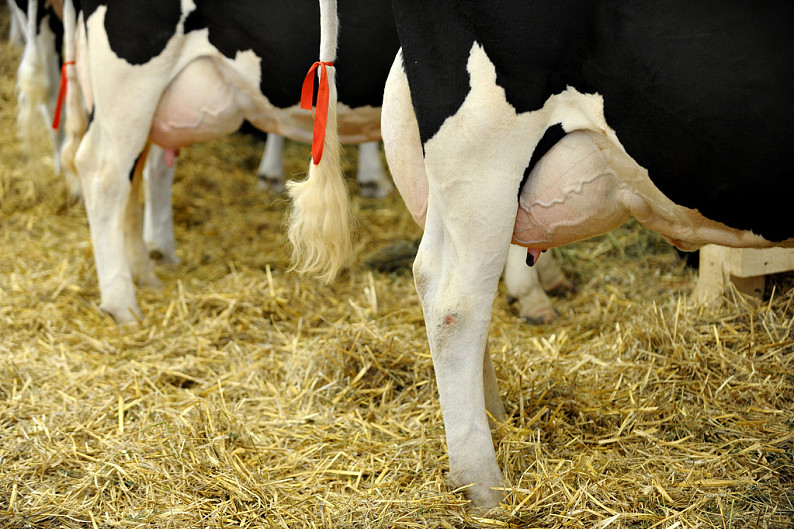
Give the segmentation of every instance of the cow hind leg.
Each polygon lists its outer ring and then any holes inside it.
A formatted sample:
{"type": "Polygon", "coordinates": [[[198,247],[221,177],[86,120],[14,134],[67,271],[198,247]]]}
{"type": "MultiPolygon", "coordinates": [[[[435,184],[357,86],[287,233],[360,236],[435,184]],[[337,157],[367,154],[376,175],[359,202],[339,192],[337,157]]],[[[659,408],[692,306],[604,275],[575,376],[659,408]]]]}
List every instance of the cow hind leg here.
{"type": "Polygon", "coordinates": [[[158,254],[163,264],[177,265],[180,261],[176,254],[172,208],[172,187],[175,168],[173,164],[169,166],[165,160],[165,152],[159,146],[151,145],[144,170],[145,198],[143,229],[143,239],[149,251],[158,254]]]}
{"type": "Polygon", "coordinates": [[[505,284],[509,301],[518,301],[520,318],[528,323],[538,325],[550,323],[558,318],[559,314],[554,307],[541,282],[538,266],[541,262],[552,261],[550,256],[542,256],[533,267],[527,266],[526,261],[527,249],[511,244],[504,273],[505,284]]]}
{"type": "Polygon", "coordinates": [[[362,197],[380,199],[385,198],[391,191],[394,187],[389,178],[381,160],[378,142],[366,142],[359,145],[357,179],[362,197]]]}
{"type": "Polygon", "coordinates": [[[129,323],[141,318],[141,314],[135,296],[132,271],[128,257],[125,222],[129,222],[127,208],[131,193],[130,175],[136,158],[119,156],[111,146],[98,127],[92,126],[88,130],[76,153],[75,166],[81,179],[85,206],[89,222],[101,297],[101,309],[112,316],[119,323],[129,323]]]}
{"type": "MultiPolygon", "coordinates": [[[[488,419],[502,420],[504,416],[493,365],[486,349],[493,300],[506,257],[513,221],[510,204],[515,208],[515,187],[488,194],[494,203],[484,204],[479,201],[478,179],[465,180],[449,187],[454,194],[447,196],[438,189],[431,194],[428,175],[433,168],[438,183],[472,170],[463,163],[452,167],[444,161],[455,158],[441,155],[436,158],[440,163],[426,165],[416,119],[402,65],[402,58],[398,55],[392,67],[386,86],[382,118],[382,129],[387,159],[396,185],[412,215],[425,230],[414,264],[416,288],[422,304],[438,384],[450,459],[450,477],[455,486],[467,486],[466,493],[477,507],[490,507],[500,502],[502,477],[496,461],[488,419]],[[493,224],[483,221],[482,212],[493,213],[498,220],[493,224]],[[444,204],[455,204],[456,210],[454,214],[444,204]],[[440,201],[433,203],[428,200],[433,195],[440,201]],[[502,234],[503,244],[494,243],[502,234]]],[[[484,181],[505,181],[487,174],[477,174],[484,181]]]]}
{"type": "Polygon", "coordinates": [[[534,265],[537,271],[540,282],[545,292],[554,295],[560,296],[571,293],[576,291],[575,287],[571,281],[567,279],[564,273],[559,267],[556,262],[553,255],[549,252],[541,256],[534,265]]]}
{"type": "Polygon", "coordinates": [[[470,225],[458,225],[447,215],[434,212],[431,202],[425,232],[414,265],[415,282],[422,304],[439,391],[450,459],[450,477],[456,486],[472,485],[465,491],[476,506],[490,507],[501,501],[501,493],[493,488],[502,486],[502,478],[496,460],[490,433],[488,411],[498,420],[504,416],[496,387],[496,379],[490,359],[485,357],[488,331],[494,297],[506,255],[510,234],[510,219],[498,230],[485,229],[476,233],[470,225]],[[494,231],[503,233],[503,245],[494,245],[494,231]]]}
{"type": "Polygon", "coordinates": [[[285,142],[284,137],[276,134],[268,134],[265,142],[265,146],[262,158],[257,171],[258,183],[258,188],[262,190],[270,190],[279,194],[283,194],[285,190],[285,186],[284,182],[285,176],[283,154],[284,144],[285,142]]]}
{"type": "Polygon", "coordinates": [[[142,236],[143,219],[140,198],[140,190],[142,185],[144,166],[148,157],[149,148],[147,147],[136,161],[133,172],[130,194],[125,211],[125,248],[127,257],[133,277],[142,285],[158,288],[162,286],[160,281],[154,273],[148,251],[142,236]]]}

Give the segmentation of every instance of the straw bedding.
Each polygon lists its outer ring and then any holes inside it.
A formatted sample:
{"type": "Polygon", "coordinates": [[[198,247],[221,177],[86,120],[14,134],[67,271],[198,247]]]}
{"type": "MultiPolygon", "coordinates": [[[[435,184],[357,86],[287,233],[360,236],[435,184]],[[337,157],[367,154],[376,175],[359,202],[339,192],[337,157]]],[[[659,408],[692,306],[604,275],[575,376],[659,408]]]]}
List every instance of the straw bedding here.
{"type": "MultiPolygon", "coordinates": [[[[384,272],[366,265],[368,257],[395,243],[408,247],[421,235],[396,195],[384,201],[357,200],[359,264],[330,288],[288,272],[288,253],[282,232],[286,199],[257,191],[253,172],[261,149],[253,139],[233,137],[186,150],[180,159],[173,195],[180,267],[157,269],[165,288],[138,290],[145,318],[140,326],[120,328],[97,310],[98,294],[85,211],[67,200],[64,181],[52,173],[51,149],[43,128],[29,149],[15,137],[14,72],[21,52],[6,45],[3,33],[0,53],[0,521],[7,528],[511,527],[576,528],[794,528],[794,293],[791,276],[774,276],[764,302],[728,292],[722,309],[696,308],[687,298],[696,276],[660,238],[632,224],[604,237],[559,250],[556,255],[580,289],[576,295],[555,301],[563,317],[552,325],[534,328],[520,322],[502,294],[496,299],[490,344],[509,417],[493,434],[507,484],[505,504],[488,514],[467,511],[461,495],[447,487],[443,428],[419,304],[406,265],[384,272]]],[[[308,158],[307,147],[290,144],[288,173],[301,173],[308,158]]],[[[0,24],[7,28],[7,9],[2,6],[0,24]]],[[[346,151],[352,167],[356,151],[346,151]]]]}

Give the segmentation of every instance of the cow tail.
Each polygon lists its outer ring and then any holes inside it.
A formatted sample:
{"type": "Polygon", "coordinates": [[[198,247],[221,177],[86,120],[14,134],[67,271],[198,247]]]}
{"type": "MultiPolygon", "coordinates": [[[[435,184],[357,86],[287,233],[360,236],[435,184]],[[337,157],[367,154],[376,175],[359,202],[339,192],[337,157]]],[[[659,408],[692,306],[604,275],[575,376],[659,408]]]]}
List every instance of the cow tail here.
{"type": "MultiPolygon", "coordinates": [[[[82,101],[82,96],[74,63],[76,54],[77,14],[72,0],[65,0],[63,12],[64,36],[64,63],[69,66],[64,67],[62,75],[66,76],[67,89],[65,97],[65,113],[63,125],[65,137],[61,150],[61,163],[70,193],[73,199],[79,199],[82,195],[82,189],[75,165],[75,157],[78,146],[87,129],[87,120],[82,101]]],[[[87,56],[82,58],[87,61],[87,56]]]]}
{"type": "MultiPolygon", "coordinates": [[[[314,155],[305,180],[288,182],[288,189],[292,202],[288,228],[288,237],[292,246],[293,268],[301,273],[313,274],[329,284],[349,263],[352,253],[351,235],[353,219],[347,188],[342,175],[340,160],[340,147],[337,128],[337,96],[335,82],[335,68],[328,64],[334,62],[337,45],[338,19],[335,0],[320,0],[321,30],[320,62],[326,65],[316,69],[320,76],[327,75],[329,89],[327,122],[324,141],[317,162],[314,155]]],[[[317,129],[315,129],[315,144],[317,141],[317,129]]]]}
{"type": "Polygon", "coordinates": [[[29,1],[27,8],[27,23],[23,30],[25,35],[25,47],[17,72],[16,94],[17,98],[17,124],[19,137],[28,145],[32,144],[35,117],[36,111],[46,103],[48,92],[47,78],[38,42],[37,35],[38,1],[29,1]]]}

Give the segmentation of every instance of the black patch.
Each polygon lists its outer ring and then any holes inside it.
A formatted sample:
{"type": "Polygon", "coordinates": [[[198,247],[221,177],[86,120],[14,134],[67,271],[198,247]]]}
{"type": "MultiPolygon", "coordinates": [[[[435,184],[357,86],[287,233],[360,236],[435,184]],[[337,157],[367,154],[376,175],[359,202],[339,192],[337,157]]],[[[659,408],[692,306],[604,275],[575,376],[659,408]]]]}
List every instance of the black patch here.
{"type": "Polygon", "coordinates": [[[136,158],[129,175],[129,180],[131,183],[134,179],[135,170],[139,162],[141,157],[144,153],[142,151],[136,158]]]}
{"type": "MultiPolygon", "coordinates": [[[[260,90],[274,106],[284,108],[298,104],[303,79],[312,63],[317,60],[319,49],[319,6],[317,0],[293,0],[286,2],[251,0],[224,2],[197,0],[195,10],[189,14],[185,22],[185,32],[208,29],[210,42],[227,57],[234,58],[239,51],[252,50],[261,59],[262,71],[260,90]]],[[[341,25],[337,62],[338,99],[353,108],[368,105],[381,107],[383,88],[390,67],[399,46],[393,19],[388,8],[388,0],[346,0],[339,5],[341,25]]]]}
{"type": "Polygon", "coordinates": [[[587,65],[583,72],[588,83],[604,95],[606,117],[629,154],[648,171],[655,184],[675,203],[699,210],[705,216],[736,228],[751,230],[775,242],[794,236],[794,222],[787,216],[794,190],[790,156],[794,149],[794,3],[787,1],[753,3],[713,0],[661,2],[645,0],[623,5],[610,1],[595,18],[587,65]]]}
{"type": "Polygon", "coordinates": [[[469,76],[465,66],[474,38],[466,21],[456,9],[450,9],[449,2],[439,2],[415,0],[402,2],[394,0],[393,7],[402,48],[403,64],[407,75],[421,140],[423,145],[439,130],[445,120],[458,111],[469,91],[469,76]]]}
{"type": "Polygon", "coordinates": [[[105,28],[108,35],[110,46],[119,57],[134,65],[144,64],[162,53],[167,43],[175,34],[181,15],[181,9],[180,0],[159,0],[147,3],[144,10],[139,2],[128,0],[124,1],[109,2],[104,22],[105,28]]]}
{"type": "Polygon", "coordinates": [[[94,0],[83,0],[81,4],[86,22],[98,7],[103,5],[107,7],[104,24],[110,46],[114,53],[120,58],[134,65],[144,64],[162,53],[166,45],[176,32],[181,15],[181,0],[160,0],[143,3],[133,0],[122,0],[98,2],[94,0]]]}
{"type": "MultiPolygon", "coordinates": [[[[184,32],[208,31],[209,42],[231,60],[240,52],[251,50],[261,59],[261,74],[260,90],[275,107],[284,108],[298,104],[304,76],[319,54],[319,6],[317,0],[239,0],[224,2],[212,0],[196,0],[196,9],[189,13],[184,23],[184,32]]],[[[337,62],[338,100],[352,107],[370,106],[380,107],[386,78],[399,46],[393,17],[389,8],[389,0],[346,0],[339,5],[341,24],[337,62]]],[[[180,0],[160,0],[143,4],[135,0],[96,1],[82,0],[82,7],[86,21],[101,4],[108,6],[105,25],[112,51],[131,64],[143,64],[162,53],[170,38],[176,33],[181,14],[180,0]]]]}
{"type": "Polygon", "coordinates": [[[579,0],[531,1],[521,0],[502,0],[497,10],[487,3],[472,1],[449,2],[436,0],[415,0],[408,2],[394,0],[393,5],[403,51],[404,62],[423,144],[433,137],[446,119],[456,113],[470,91],[470,77],[466,67],[474,41],[481,45],[496,68],[498,85],[505,89],[507,100],[519,113],[536,110],[542,107],[549,95],[560,92],[569,84],[579,85],[572,73],[581,69],[587,15],[592,9],[591,2],[579,0]]]}
{"type": "Polygon", "coordinates": [[[468,0],[393,0],[411,93],[423,143],[433,137],[446,119],[458,111],[470,88],[466,65],[473,42],[478,42],[496,67],[498,84],[519,113],[541,108],[548,97],[570,85],[585,93],[596,92],[604,96],[606,117],[629,154],[648,170],[655,184],[675,203],[698,210],[709,218],[778,241],[794,236],[794,224],[787,216],[794,187],[789,158],[794,149],[794,3],[784,0],[750,3],[739,0],[649,0],[623,1],[551,0],[542,1],[504,0],[496,10],[490,4],[468,0]]]}

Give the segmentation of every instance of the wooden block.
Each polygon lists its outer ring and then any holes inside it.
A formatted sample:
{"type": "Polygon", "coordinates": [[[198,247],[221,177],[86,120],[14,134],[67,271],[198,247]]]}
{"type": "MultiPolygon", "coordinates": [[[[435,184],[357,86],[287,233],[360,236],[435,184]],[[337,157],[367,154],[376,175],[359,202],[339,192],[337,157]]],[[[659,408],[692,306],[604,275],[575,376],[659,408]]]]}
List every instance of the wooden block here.
{"type": "Polygon", "coordinates": [[[692,295],[693,299],[700,304],[711,304],[719,302],[726,285],[726,281],[723,263],[726,261],[728,248],[715,245],[706,245],[700,249],[700,255],[699,274],[698,281],[692,295]]]}
{"type": "Polygon", "coordinates": [[[727,272],[738,277],[750,277],[777,273],[794,270],[794,249],[786,248],[752,249],[743,249],[729,248],[727,254],[727,272]]]}
{"type": "Polygon", "coordinates": [[[766,276],[762,275],[747,277],[742,277],[730,275],[730,280],[739,292],[759,298],[763,298],[765,287],[766,276]]]}
{"type": "Polygon", "coordinates": [[[766,275],[785,271],[794,270],[794,249],[782,248],[760,249],[740,249],[723,247],[715,245],[707,245],[700,249],[700,272],[697,284],[692,294],[697,303],[711,303],[718,302],[729,281],[733,282],[737,289],[741,292],[758,297],[763,297],[766,275]]]}

